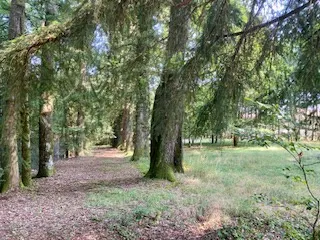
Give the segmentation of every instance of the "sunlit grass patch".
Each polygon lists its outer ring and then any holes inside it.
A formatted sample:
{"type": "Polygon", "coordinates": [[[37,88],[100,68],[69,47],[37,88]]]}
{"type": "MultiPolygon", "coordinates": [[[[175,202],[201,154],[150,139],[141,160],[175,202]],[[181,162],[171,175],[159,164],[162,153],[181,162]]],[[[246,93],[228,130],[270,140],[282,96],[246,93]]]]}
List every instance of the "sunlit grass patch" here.
{"type": "MultiPolygon", "coordinates": [[[[143,184],[127,188],[104,188],[100,191],[89,195],[87,201],[89,206],[103,207],[106,209],[105,220],[109,222],[125,235],[129,234],[130,239],[136,233],[124,231],[121,227],[129,225],[131,229],[136,223],[157,224],[158,220],[164,219],[174,222],[190,222],[195,225],[198,223],[199,229],[218,229],[220,240],[227,235],[244,239],[256,239],[277,237],[281,239],[293,237],[300,239],[306,236],[311,231],[303,217],[311,219],[311,212],[306,210],[304,203],[308,201],[309,196],[304,182],[293,180],[301,175],[292,158],[286,151],[279,147],[273,146],[268,149],[251,145],[237,148],[207,145],[200,148],[186,149],[184,156],[184,164],[185,174],[177,174],[177,183],[170,183],[166,181],[146,179],[143,184]],[[302,214],[296,215],[297,209],[302,214]],[[274,233],[268,235],[270,231],[274,233]]],[[[313,165],[314,173],[309,177],[311,185],[317,194],[320,194],[319,180],[320,166],[313,165]]],[[[144,175],[149,169],[149,158],[144,158],[132,164],[144,175]]],[[[320,152],[311,151],[303,154],[311,161],[318,158],[320,152]]]]}
{"type": "MultiPolygon", "coordinates": [[[[296,232],[295,225],[291,223],[297,218],[294,215],[294,206],[300,205],[300,209],[307,218],[310,218],[310,212],[306,211],[303,205],[303,199],[310,197],[303,182],[295,181],[298,176],[302,177],[298,168],[296,167],[294,159],[282,148],[275,146],[268,148],[253,146],[234,148],[220,146],[214,147],[207,145],[200,149],[186,150],[185,159],[186,172],[184,176],[184,190],[193,194],[203,195],[218,204],[225,214],[235,219],[261,215],[265,217],[262,212],[261,204],[269,206],[277,206],[274,208],[269,208],[270,214],[278,224],[278,228],[283,230],[282,236],[287,235],[286,231],[290,231],[295,236],[300,236],[300,231],[303,237],[308,232],[306,222],[300,225],[305,228],[296,232]],[[279,214],[277,208],[275,208],[281,206],[291,212],[281,220],[284,214],[279,214]],[[191,183],[194,182],[187,179],[196,179],[197,185],[191,183]],[[289,174],[283,170],[289,168],[289,174]],[[281,225],[286,225],[286,228],[281,225]]],[[[308,177],[314,191],[320,196],[319,186],[320,182],[319,174],[320,172],[320,166],[315,164],[312,168],[316,171],[308,177]]],[[[319,157],[319,151],[305,151],[304,156],[306,161],[313,161],[319,157]]]]}

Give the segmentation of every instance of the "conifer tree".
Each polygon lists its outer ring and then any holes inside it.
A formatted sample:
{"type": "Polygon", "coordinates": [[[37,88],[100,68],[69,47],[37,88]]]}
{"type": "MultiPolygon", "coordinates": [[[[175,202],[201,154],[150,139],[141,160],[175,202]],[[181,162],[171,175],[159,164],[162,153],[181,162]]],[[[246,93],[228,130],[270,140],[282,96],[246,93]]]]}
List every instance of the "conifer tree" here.
{"type": "Polygon", "coordinates": [[[171,181],[175,181],[174,170],[175,167],[174,160],[177,142],[183,119],[184,107],[185,82],[180,77],[179,72],[184,63],[184,55],[188,37],[188,31],[191,8],[190,4],[184,4],[185,1],[178,0],[174,0],[171,7],[170,12],[169,34],[166,49],[165,65],[162,72],[160,84],[156,91],[152,114],[151,133],[151,139],[150,168],[146,176],[153,178],[163,178],[171,181]]]}

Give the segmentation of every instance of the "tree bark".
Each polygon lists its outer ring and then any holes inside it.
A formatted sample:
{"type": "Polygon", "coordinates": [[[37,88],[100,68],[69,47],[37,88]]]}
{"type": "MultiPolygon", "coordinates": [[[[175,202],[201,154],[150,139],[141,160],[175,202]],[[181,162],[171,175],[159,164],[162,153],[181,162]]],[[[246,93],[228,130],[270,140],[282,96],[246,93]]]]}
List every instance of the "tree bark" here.
{"type": "Polygon", "coordinates": [[[111,141],[111,144],[113,148],[118,148],[120,145],[122,141],[121,129],[122,117],[123,113],[121,112],[115,120],[113,124],[113,128],[114,136],[111,141]]]}
{"type": "Polygon", "coordinates": [[[63,130],[63,144],[64,156],[67,160],[69,157],[69,140],[70,142],[69,135],[69,123],[68,119],[69,109],[66,102],[65,104],[64,102],[64,113],[63,130]]]}
{"type": "Polygon", "coordinates": [[[11,190],[13,190],[19,187],[20,180],[19,173],[18,157],[17,140],[17,117],[16,110],[17,112],[16,100],[14,96],[12,96],[5,102],[5,108],[4,123],[2,135],[2,143],[4,150],[2,165],[3,170],[4,170],[1,188],[1,192],[5,192],[11,190]]]}
{"type": "MultiPolygon", "coordinates": [[[[37,177],[49,177],[54,174],[53,151],[54,147],[52,127],[52,116],[54,104],[54,101],[51,88],[54,81],[54,64],[48,46],[44,46],[42,50],[42,54],[41,59],[42,63],[41,68],[41,78],[40,82],[41,94],[40,113],[39,120],[39,168],[38,172],[37,177]]],[[[57,9],[54,3],[50,3],[50,1],[45,1],[46,14],[45,19],[44,25],[47,26],[52,22],[57,9]]]]}
{"type": "Polygon", "coordinates": [[[184,107],[184,97],[186,84],[180,77],[178,72],[183,65],[185,47],[188,39],[188,26],[190,15],[190,5],[176,7],[183,1],[179,0],[174,0],[170,12],[169,35],[167,45],[167,53],[166,62],[162,74],[160,84],[156,91],[154,105],[152,114],[151,139],[150,168],[146,176],[152,178],[157,178],[166,179],[170,181],[175,181],[174,170],[175,172],[174,156],[177,150],[176,145],[183,119],[184,107]]]}
{"type": "Polygon", "coordinates": [[[54,144],[53,143],[52,121],[53,103],[53,97],[48,93],[46,92],[42,94],[42,101],[44,102],[41,107],[40,113],[39,126],[39,169],[37,177],[49,177],[54,174],[53,151],[54,144]]]}
{"type": "MultiPolygon", "coordinates": [[[[19,92],[19,84],[22,83],[25,77],[26,67],[26,59],[12,59],[17,71],[10,71],[8,74],[8,79],[6,83],[7,87],[7,92],[4,110],[4,125],[2,129],[2,143],[4,152],[1,161],[4,172],[2,177],[1,192],[5,192],[19,187],[20,181],[18,160],[17,137],[18,133],[17,128],[17,121],[18,101],[17,97],[19,92]]],[[[24,24],[25,0],[12,0],[11,4],[9,20],[9,29],[8,36],[10,40],[22,35],[24,31],[24,24]]]]}
{"type": "MultiPolygon", "coordinates": [[[[42,92],[41,95],[40,105],[39,128],[39,169],[37,177],[49,177],[54,174],[53,153],[53,149],[54,145],[53,141],[52,122],[53,105],[54,101],[51,88],[54,81],[54,64],[48,46],[44,46],[42,50],[41,63],[41,78],[40,87],[42,92]]],[[[45,2],[46,14],[46,18],[44,24],[47,27],[53,19],[56,9],[53,3],[47,1],[45,2]]]]}
{"type": "Polygon", "coordinates": [[[22,168],[21,177],[23,185],[26,187],[30,186],[32,182],[31,167],[31,152],[30,131],[29,110],[28,87],[28,80],[26,77],[22,85],[22,103],[20,117],[21,115],[21,148],[22,164],[22,168]]]}
{"type": "Polygon", "coordinates": [[[137,46],[136,51],[137,59],[136,61],[140,64],[136,73],[137,77],[136,96],[136,122],[134,136],[134,153],[131,161],[138,161],[142,157],[148,156],[149,150],[149,115],[150,111],[149,86],[148,75],[147,73],[150,56],[150,45],[154,37],[154,33],[152,21],[152,12],[147,7],[147,5],[142,3],[139,7],[138,14],[137,14],[139,30],[139,34],[137,46]]]}
{"type": "Polygon", "coordinates": [[[137,161],[142,157],[144,157],[148,155],[149,147],[149,128],[148,124],[149,118],[149,99],[148,94],[150,93],[146,92],[138,101],[136,105],[136,123],[134,137],[134,153],[132,159],[132,161],[137,161]],[[143,99],[142,100],[143,97],[147,97],[143,99]]]}
{"type": "Polygon", "coordinates": [[[77,115],[77,119],[76,124],[77,122],[77,128],[81,129],[77,131],[76,138],[76,145],[75,156],[77,157],[82,155],[83,154],[84,144],[84,123],[85,117],[84,112],[81,108],[81,105],[80,108],[78,111],[77,115]]]}
{"type": "Polygon", "coordinates": [[[233,146],[236,147],[238,146],[239,136],[235,135],[233,135],[233,146]]]}
{"type": "Polygon", "coordinates": [[[179,127],[177,141],[175,146],[174,163],[174,168],[175,172],[182,173],[184,173],[183,164],[183,151],[182,134],[182,123],[179,127]]]}
{"type": "Polygon", "coordinates": [[[128,150],[130,145],[130,141],[132,140],[131,136],[130,119],[131,121],[130,110],[130,105],[126,103],[125,102],[125,107],[123,108],[121,126],[121,134],[120,149],[126,151],[128,150]]]}
{"type": "MultiPolygon", "coordinates": [[[[77,118],[76,122],[78,130],[76,136],[76,143],[75,156],[77,157],[83,154],[84,144],[84,140],[85,138],[84,133],[85,113],[83,107],[83,103],[82,105],[80,100],[80,104],[78,106],[77,118]]],[[[87,66],[85,62],[84,61],[81,65],[81,82],[80,82],[78,91],[82,96],[85,90],[83,85],[86,79],[86,73],[87,75],[86,68],[87,66]]]]}

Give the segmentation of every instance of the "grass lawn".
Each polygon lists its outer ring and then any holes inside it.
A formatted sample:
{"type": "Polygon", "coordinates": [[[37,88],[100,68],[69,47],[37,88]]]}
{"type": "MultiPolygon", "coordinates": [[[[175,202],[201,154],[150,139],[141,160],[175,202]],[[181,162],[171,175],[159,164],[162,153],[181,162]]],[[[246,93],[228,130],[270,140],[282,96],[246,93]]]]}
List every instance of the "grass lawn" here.
{"type": "MultiPolygon", "coordinates": [[[[116,226],[126,226],[126,230],[135,228],[136,222],[147,221],[149,225],[156,226],[162,219],[176,224],[177,228],[185,226],[195,226],[205,232],[213,238],[226,239],[307,239],[311,229],[309,224],[313,221],[313,209],[306,211],[310,198],[306,186],[301,180],[302,176],[295,164],[294,159],[284,150],[279,147],[273,146],[268,149],[245,144],[236,148],[219,144],[215,145],[205,144],[201,147],[185,148],[184,157],[185,174],[179,174],[177,183],[170,183],[163,181],[146,179],[143,183],[126,189],[120,188],[106,188],[99,192],[93,193],[88,196],[88,205],[108,207],[110,211],[105,216],[109,219],[116,219],[116,226]]],[[[315,195],[320,196],[320,165],[311,165],[314,171],[308,177],[315,195]]],[[[306,151],[304,155],[304,161],[309,162],[320,160],[320,151],[306,151]]],[[[148,159],[144,159],[134,164],[143,174],[147,172],[149,164],[148,159]]],[[[122,234],[129,239],[134,239],[137,234],[136,229],[122,234]]]]}

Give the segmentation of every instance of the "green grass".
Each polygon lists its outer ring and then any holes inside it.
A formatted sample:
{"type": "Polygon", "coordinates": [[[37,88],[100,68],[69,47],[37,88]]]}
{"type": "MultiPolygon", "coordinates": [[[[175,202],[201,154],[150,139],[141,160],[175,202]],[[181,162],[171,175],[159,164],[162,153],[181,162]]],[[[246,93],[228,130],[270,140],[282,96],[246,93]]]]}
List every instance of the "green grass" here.
{"type": "MultiPolygon", "coordinates": [[[[143,219],[149,219],[165,218],[174,221],[183,221],[187,219],[191,222],[195,222],[198,216],[203,216],[209,223],[215,212],[220,212],[219,218],[224,227],[218,231],[218,236],[222,239],[232,236],[237,239],[262,239],[270,231],[285,239],[305,239],[310,230],[307,226],[303,216],[312,220],[311,211],[305,211],[306,207],[303,203],[310,197],[303,182],[294,180],[301,175],[292,158],[286,151],[279,147],[273,146],[269,149],[248,145],[237,148],[219,145],[205,145],[201,148],[185,148],[184,162],[185,174],[178,174],[176,183],[168,183],[163,181],[145,180],[144,184],[127,189],[113,188],[105,189],[101,192],[89,194],[88,201],[89,206],[103,206],[109,209],[106,218],[115,218],[121,226],[127,226],[143,219]],[[129,216],[124,220],[119,218],[124,215],[129,216]],[[256,217],[260,223],[256,224],[256,217]]],[[[309,178],[312,188],[316,194],[320,197],[320,165],[311,166],[316,171],[309,178]]],[[[141,173],[145,174],[150,166],[147,158],[133,164],[141,173]]],[[[316,151],[304,152],[304,160],[311,162],[319,159],[320,152],[316,151]]]]}

